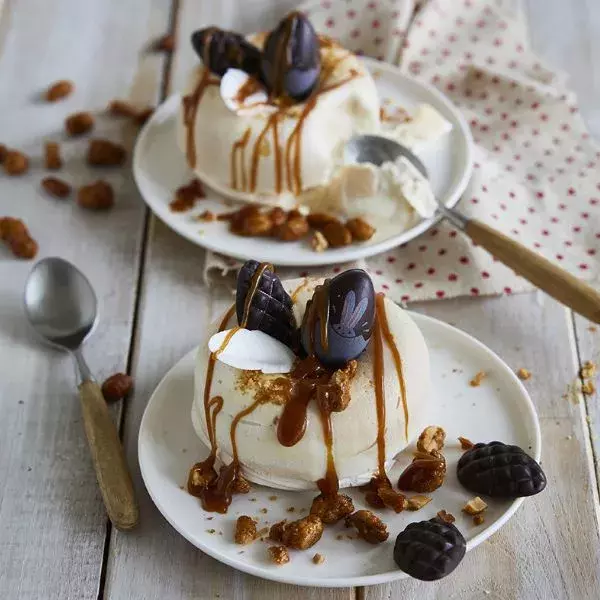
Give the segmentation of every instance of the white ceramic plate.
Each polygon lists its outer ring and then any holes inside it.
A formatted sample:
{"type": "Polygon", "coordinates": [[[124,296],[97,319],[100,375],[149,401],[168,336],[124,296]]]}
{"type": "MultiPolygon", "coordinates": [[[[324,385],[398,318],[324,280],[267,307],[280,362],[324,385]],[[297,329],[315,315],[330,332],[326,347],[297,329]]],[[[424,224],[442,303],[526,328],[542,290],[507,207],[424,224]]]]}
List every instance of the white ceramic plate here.
{"type": "MultiPolygon", "coordinates": [[[[475,339],[451,326],[431,318],[411,313],[424,335],[430,350],[433,379],[433,412],[430,423],[442,426],[447,433],[446,457],[449,465],[445,483],[432,494],[433,501],[419,511],[396,514],[389,510],[376,511],[387,524],[390,532],[388,542],[373,546],[360,539],[347,539],[346,534],[353,533],[341,523],[327,527],[320,541],[308,551],[290,551],[290,564],[279,567],[269,562],[266,543],[259,540],[248,546],[238,546],[233,541],[234,524],[239,515],[249,515],[259,520],[259,529],[284,519],[293,519],[306,515],[316,492],[286,492],[253,485],[250,494],[235,496],[227,515],[205,512],[198,501],[183,489],[189,468],[209,453],[193,431],[190,414],[193,396],[193,371],[195,351],[191,352],[173,367],[158,386],[148,404],[140,426],[138,446],[142,477],[153,501],[172,526],[193,544],[216,559],[242,571],[268,579],[300,585],[332,587],[380,584],[407,576],[395,566],[392,555],[395,538],[410,522],[430,519],[442,508],[456,516],[456,525],[463,533],[471,550],[500,528],[516,511],[524,499],[512,501],[490,500],[484,526],[474,526],[472,518],[461,513],[461,508],[473,495],[458,484],[455,468],[461,453],[456,437],[465,436],[475,442],[497,440],[518,445],[539,461],[541,444],[539,423],[533,404],[524,387],[507,365],[489,349],[475,339]],[[482,369],[488,374],[480,387],[469,387],[469,380],[482,369]],[[317,566],[311,560],[316,551],[326,557],[325,563],[317,566]],[[287,511],[288,507],[296,507],[294,514],[287,511]]],[[[411,461],[410,448],[399,456],[398,463],[391,472],[391,480],[395,483],[400,472],[411,461]]],[[[367,508],[360,490],[344,491],[353,497],[356,509],[367,508]]]]}
{"type": "MultiPolygon", "coordinates": [[[[193,177],[176,142],[176,122],[181,96],[175,95],[166,100],[157,110],[139,135],[134,152],[133,166],[134,176],[141,194],[152,211],[171,228],[191,241],[210,250],[244,260],[248,257],[282,266],[312,266],[339,263],[356,260],[377,254],[406,243],[426,230],[440,218],[425,220],[405,232],[393,223],[381,229],[367,242],[318,253],[312,250],[307,240],[291,243],[273,239],[240,237],[230,233],[225,222],[202,223],[193,218],[205,210],[221,213],[231,211],[231,201],[226,204],[216,192],[208,190],[208,198],[196,204],[196,209],[183,213],[173,213],[168,207],[176,189],[193,177]]],[[[393,103],[410,109],[422,103],[428,103],[438,110],[453,126],[452,131],[437,144],[420,155],[429,172],[434,193],[448,206],[455,206],[467,184],[472,170],[472,142],[469,129],[460,113],[445,96],[431,86],[416,81],[400,72],[397,67],[365,58],[364,63],[375,76],[375,81],[381,98],[390,98],[393,103]]]]}

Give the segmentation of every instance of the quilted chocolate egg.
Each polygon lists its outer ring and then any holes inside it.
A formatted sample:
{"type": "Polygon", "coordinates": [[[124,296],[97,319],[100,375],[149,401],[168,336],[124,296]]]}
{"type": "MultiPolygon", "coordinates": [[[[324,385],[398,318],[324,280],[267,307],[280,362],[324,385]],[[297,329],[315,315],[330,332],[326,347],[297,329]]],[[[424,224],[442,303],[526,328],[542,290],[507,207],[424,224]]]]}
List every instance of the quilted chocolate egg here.
{"type": "Polygon", "coordinates": [[[307,306],[302,325],[302,345],[308,354],[314,353],[323,364],[333,368],[338,368],[361,355],[369,343],[375,316],[375,294],[372,282],[367,273],[360,269],[351,269],[340,274],[316,289],[312,299],[307,306]]]}
{"type": "Polygon", "coordinates": [[[292,12],[283,19],[279,24],[268,36],[265,42],[262,61],[262,69],[263,79],[271,92],[277,97],[288,96],[294,100],[301,101],[307,98],[315,87],[318,81],[321,67],[319,41],[316,33],[312,25],[305,15],[299,12],[292,12]]]}
{"type": "Polygon", "coordinates": [[[295,345],[296,324],[292,308],[292,301],[278,277],[273,271],[270,265],[260,264],[256,261],[250,260],[243,265],[238,274],[236,296],[236,312],[239,325],[251,330],[260,330],[285,344],[293,349],[295,345]]]}
{"type": "Polygon", "coordinates": [[[193,32],[191,38],[192,46],[205,65],[215,74],[221,76],[230,68],[240,69],[251,75],[260,77],[261,51],[236,33],[222,30],[215,27],[211,27],[193,32]]]}
{"type": "Polygon", "coordinates": [[[427,521],[416,522],[408,525],[397,537],[394,549],[394,560],[401,570],[415,578],[426,581],[438,580],[450,574],[462,560],[466,552],[466,542],[464,537],[454,525],[445,522],[438,518],[434,518],[427,521]]]}

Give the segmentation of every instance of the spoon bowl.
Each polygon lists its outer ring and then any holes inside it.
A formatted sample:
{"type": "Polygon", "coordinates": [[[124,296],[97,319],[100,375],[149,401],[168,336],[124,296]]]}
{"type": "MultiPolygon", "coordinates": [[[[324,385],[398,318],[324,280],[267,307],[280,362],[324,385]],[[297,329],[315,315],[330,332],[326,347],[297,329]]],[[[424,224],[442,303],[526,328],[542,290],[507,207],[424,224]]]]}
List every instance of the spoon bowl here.
{"type": "Polygon", "coordinates": [[[24,302],[27,318],[37,334],[50,344],[72,351],[76,350],[92,332],[98,320],[97,309],[97,298],[89,281],[76,267],[61,258],[51,257],[38,262],[31,272],[26,282],[24,302]]]}

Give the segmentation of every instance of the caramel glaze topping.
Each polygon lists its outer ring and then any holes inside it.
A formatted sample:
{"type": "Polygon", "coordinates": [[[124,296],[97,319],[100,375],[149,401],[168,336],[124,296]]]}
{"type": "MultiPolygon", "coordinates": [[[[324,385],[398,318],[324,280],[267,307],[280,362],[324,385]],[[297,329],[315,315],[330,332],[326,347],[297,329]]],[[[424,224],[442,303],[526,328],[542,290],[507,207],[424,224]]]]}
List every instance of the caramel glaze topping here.
{"type": "MultiPolygon", "coordinates": [[[[293,117],[291,111],[295,107],[290,99],[284,96],[284,78],[290,61],[289,42],[296,14],[291,12],[286,21],[286,28],[277,48],[275,66],[276,78],[268,104],[278,109],[268,117],[263,128],[253,142],[250,158],[250,170],[249,177],[246,171],[246,149],[252,133],[249,127],[241,137],[232,144],[230,155],[230,175],[232,188],[244,192],[255,192],[258,185],[258,173],[261,157],[261,147],[270,131],[274,150],[275,190],[278,195],[284,188],[284,169],[286,189],[295,195],[299,195],[303,191],[301,160],[301,142],[303,126],[309,115],[315,107],[319,96],[332,90],[359,76],[359,72],[353,69],[348,77],[337,83],[328,85],[329,80],[337,67],[350,53],[329,61],[328,65],[323,65],[319,84],[309,98],[305,101],[292,131],[285,141],[281,140],[280,125],[287,118],[293,117]]],[[[211,85],[220,85],[220,80],[212,77],[209,70],[205,65],[195,90],[183,99],[184,124],[186,129],[186,152],[188,164],[193,170],[196,166],[195,133],[194,126],[198,109],[206,88],[211,85]]],[[[236,99],[241,102],[257,90],[259,84],[257,80],[251,77],[240,89],[236,99]]],[[[328,49],[336,45],[330,38],[320,37],[320,48],[328,49]]],[[[206,40],[205,47],[207,53],[210,46],[210,39],[206,40]]],[[[208,56],[204,56],[204,64],[208,65],[208,56]]]]}

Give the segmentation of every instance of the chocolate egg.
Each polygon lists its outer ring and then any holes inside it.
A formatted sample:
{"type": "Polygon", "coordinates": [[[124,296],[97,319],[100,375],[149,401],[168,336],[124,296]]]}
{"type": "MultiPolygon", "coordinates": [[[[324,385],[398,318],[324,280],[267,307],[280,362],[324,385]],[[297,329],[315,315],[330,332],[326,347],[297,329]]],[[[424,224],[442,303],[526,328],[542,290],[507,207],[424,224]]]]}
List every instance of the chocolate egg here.
{"type": "Polygon", "coordinates": [[[375,294],[372,282],[367,273],[360,269],[351,269],[340,274],[316,289],[312,299],[307,306],[302,325],[302,344],[307,354],[315,354],[322,364],[332,368],[338,368],[361,355],[367,346],[372,332],[375,316],[375,294]]]}
{"type": "Polygon", "coordinates": [[[262,61],[262,73],[264,81],[274,96],[279,97],[287,96],[300,102],[309,96],[318,82],[321,67],[319,39],[312,25],[306,16],[299,12],[292,12],[283,19],[279,24],[268,36],[265,42],[262,61]]]}
{"type": "Polygon", "coordinates": [[[260,77],[261,59],[262,55],[261,51],[236,33],[219,29],[214,26],[193,32],[191,39],[192,46],[207,68],[216,75],[223,76],[227,69],[232,68],[240,69],[251,75],[260,77]]]}
{"type": "Polygon", "coordinates": [[[238,274],[236,296],[236,312],[239,325],[250,330],[260,330],[285,344],[292,349],[296,346],[295,342],[297,329],[292,308],[293,302],[270,265],[260,264],[256,261],[250,260],[243,265],[238,274]]]}

